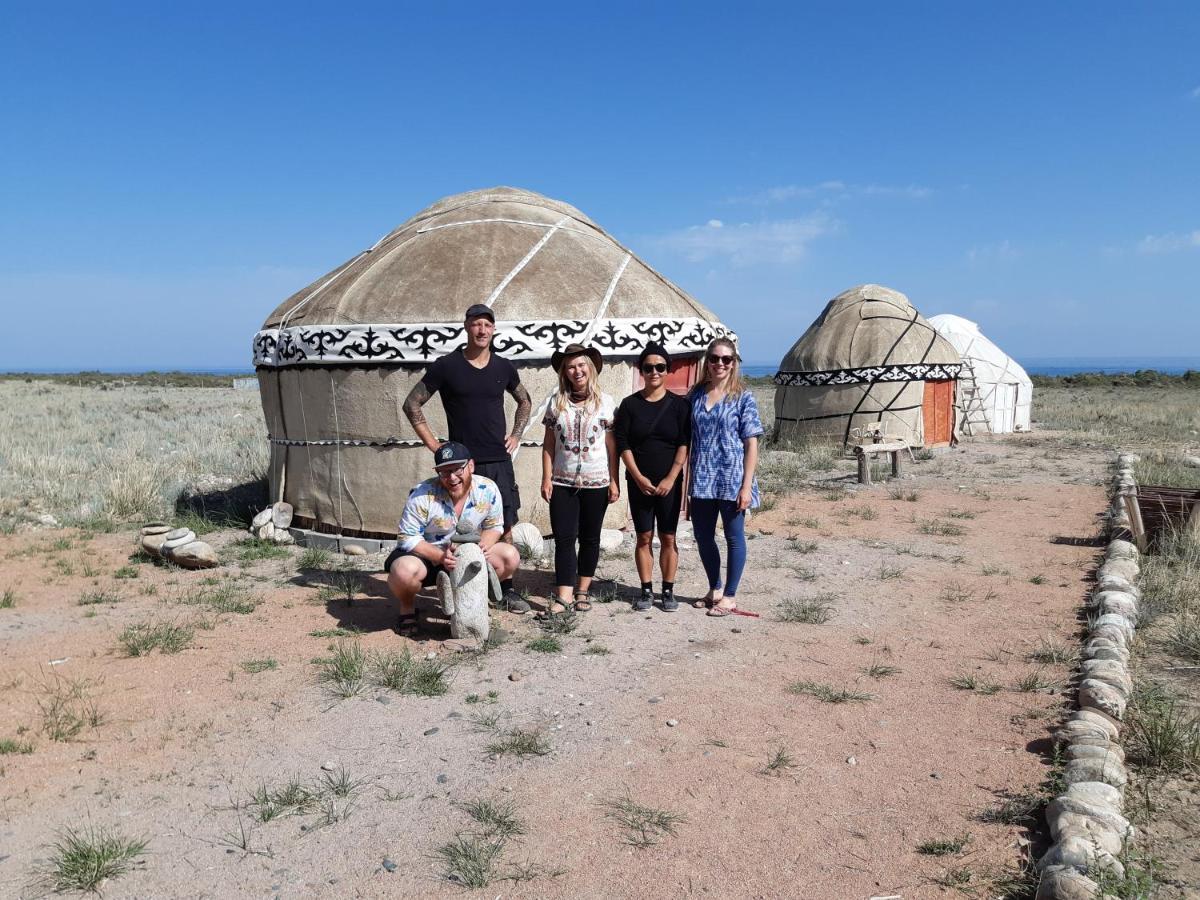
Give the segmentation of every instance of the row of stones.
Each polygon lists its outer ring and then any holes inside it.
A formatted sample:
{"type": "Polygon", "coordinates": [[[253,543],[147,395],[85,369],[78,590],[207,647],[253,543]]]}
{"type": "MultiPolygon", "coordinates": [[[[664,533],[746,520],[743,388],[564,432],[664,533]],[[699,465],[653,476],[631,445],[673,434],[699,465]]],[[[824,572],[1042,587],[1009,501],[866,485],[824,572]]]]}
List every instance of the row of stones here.
{"type": "Polygon", "coordinates": [[[1132,691],[1129,658],[1137,621],[1141,594],[1136,582],[1140,573],[1137,547],[1120,536],[1129,534],[1129,520],[1121,499],[1122,492],[1137,488],[1132,468],[1139,459],[1130,453],[1118,456],[1113,503],[1109,511],[1110,539],[1089,603],[1089,627],[1083,650],[1077,698],[1079,707],[1055,735],[1066,759],[1063,777],[1067,791],[1047,805],[1046,818],[1054,843],[1038,863],[1041,874],[1036,900],[1081,900],[1098,896],[1101,888],[1090,875],[1105,872],[1122,878],[1125,870],[1119,858],[1134,829],[1123,815],[1123,790],[1128,780],[1124,752],[1118,741],[1132,691]]]}
{"type": "Polygon", "coordinates": [[[155,557],[166,559],[182,567],[192,569],[211,568],[220,565],[215,551],[208,543],[198,540],[194,532],[187,528],[173,528],[170,524],[158,522],[145,525],[140,531],[139,545],[143,551],[155,557]]]}

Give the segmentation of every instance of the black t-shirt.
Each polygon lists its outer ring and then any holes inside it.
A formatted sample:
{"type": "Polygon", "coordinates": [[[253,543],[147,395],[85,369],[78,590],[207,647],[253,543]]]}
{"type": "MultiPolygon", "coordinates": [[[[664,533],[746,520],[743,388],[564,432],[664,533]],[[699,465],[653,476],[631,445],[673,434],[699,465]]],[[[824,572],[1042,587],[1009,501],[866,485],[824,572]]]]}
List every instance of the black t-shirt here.
{"type": "Polygon", "coordinates": [[[691,427],[690,406],[684,398],[668,391],[665,397],[655,402],[649,402],[638,392],[623,399],[615,415],[614,436],[618,454],[630,449],[641,473],[652,481],[658,481],[667,475],[673,463],[677,448],[691,442],[691,427]]]}
{"type": "Polygon", "coordinates": [[[450,439],[465,444],[477,462],[496,462],[509,458],[503,442],[507,434],[503,399],[505,392],[515,390],[520,383],[519,371],[512,362],[492,353],[487,365],[480,370],[467,361],[461,350],[456,350],[436,360],[427,369],[422,380],[431,394],[439,392],[446,415],[450,439]]]}

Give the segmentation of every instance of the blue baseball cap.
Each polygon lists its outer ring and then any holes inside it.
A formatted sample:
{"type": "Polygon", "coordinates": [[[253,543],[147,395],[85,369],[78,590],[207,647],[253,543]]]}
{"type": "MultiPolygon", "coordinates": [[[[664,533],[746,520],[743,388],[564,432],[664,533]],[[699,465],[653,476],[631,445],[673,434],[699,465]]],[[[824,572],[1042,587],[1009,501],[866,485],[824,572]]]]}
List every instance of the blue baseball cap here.
{"type": "Polygon", "coordinates": [[[440,446],[434,453],[434,466],[438,469],[445,467],[458,466],[470,461],[472,457],[470,450],[463,444],[455,441],[448,441],[440,446]]]}

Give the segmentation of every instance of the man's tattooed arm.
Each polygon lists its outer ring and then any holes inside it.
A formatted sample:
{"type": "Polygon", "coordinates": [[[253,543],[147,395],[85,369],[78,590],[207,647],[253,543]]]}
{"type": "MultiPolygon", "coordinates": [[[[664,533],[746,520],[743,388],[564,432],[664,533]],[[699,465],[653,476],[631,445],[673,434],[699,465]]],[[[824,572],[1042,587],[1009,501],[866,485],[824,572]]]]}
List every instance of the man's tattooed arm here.
{"type": "Polygon", "coordinates": [[[519,441],[527,427],[532,409],[531,397],[523,384],[519,383],[510,393],[517,402],[511,437],[519,441]]]}
{"type": "Polygon", "coordinates": [[[429,450],[436,451],[440,444],[427,422],[421,406],[430,399],[431,394],[424,382],[420,380],[410,391],[403,403],[402,407],[416,434],[429,450]]]}

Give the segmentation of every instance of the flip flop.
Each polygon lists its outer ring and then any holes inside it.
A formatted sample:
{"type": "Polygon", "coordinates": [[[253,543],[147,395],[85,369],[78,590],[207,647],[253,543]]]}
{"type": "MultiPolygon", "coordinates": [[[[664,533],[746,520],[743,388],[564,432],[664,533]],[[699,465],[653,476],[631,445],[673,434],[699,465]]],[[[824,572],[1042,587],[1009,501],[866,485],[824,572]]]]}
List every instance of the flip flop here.
{"type": "Polygon", "coordinates": [[[724,607],[716,605],[707,611],[707,615],[711,617],[725,617],[731,615],[738,614],[739,610],[735,607],[724,607]]]}

